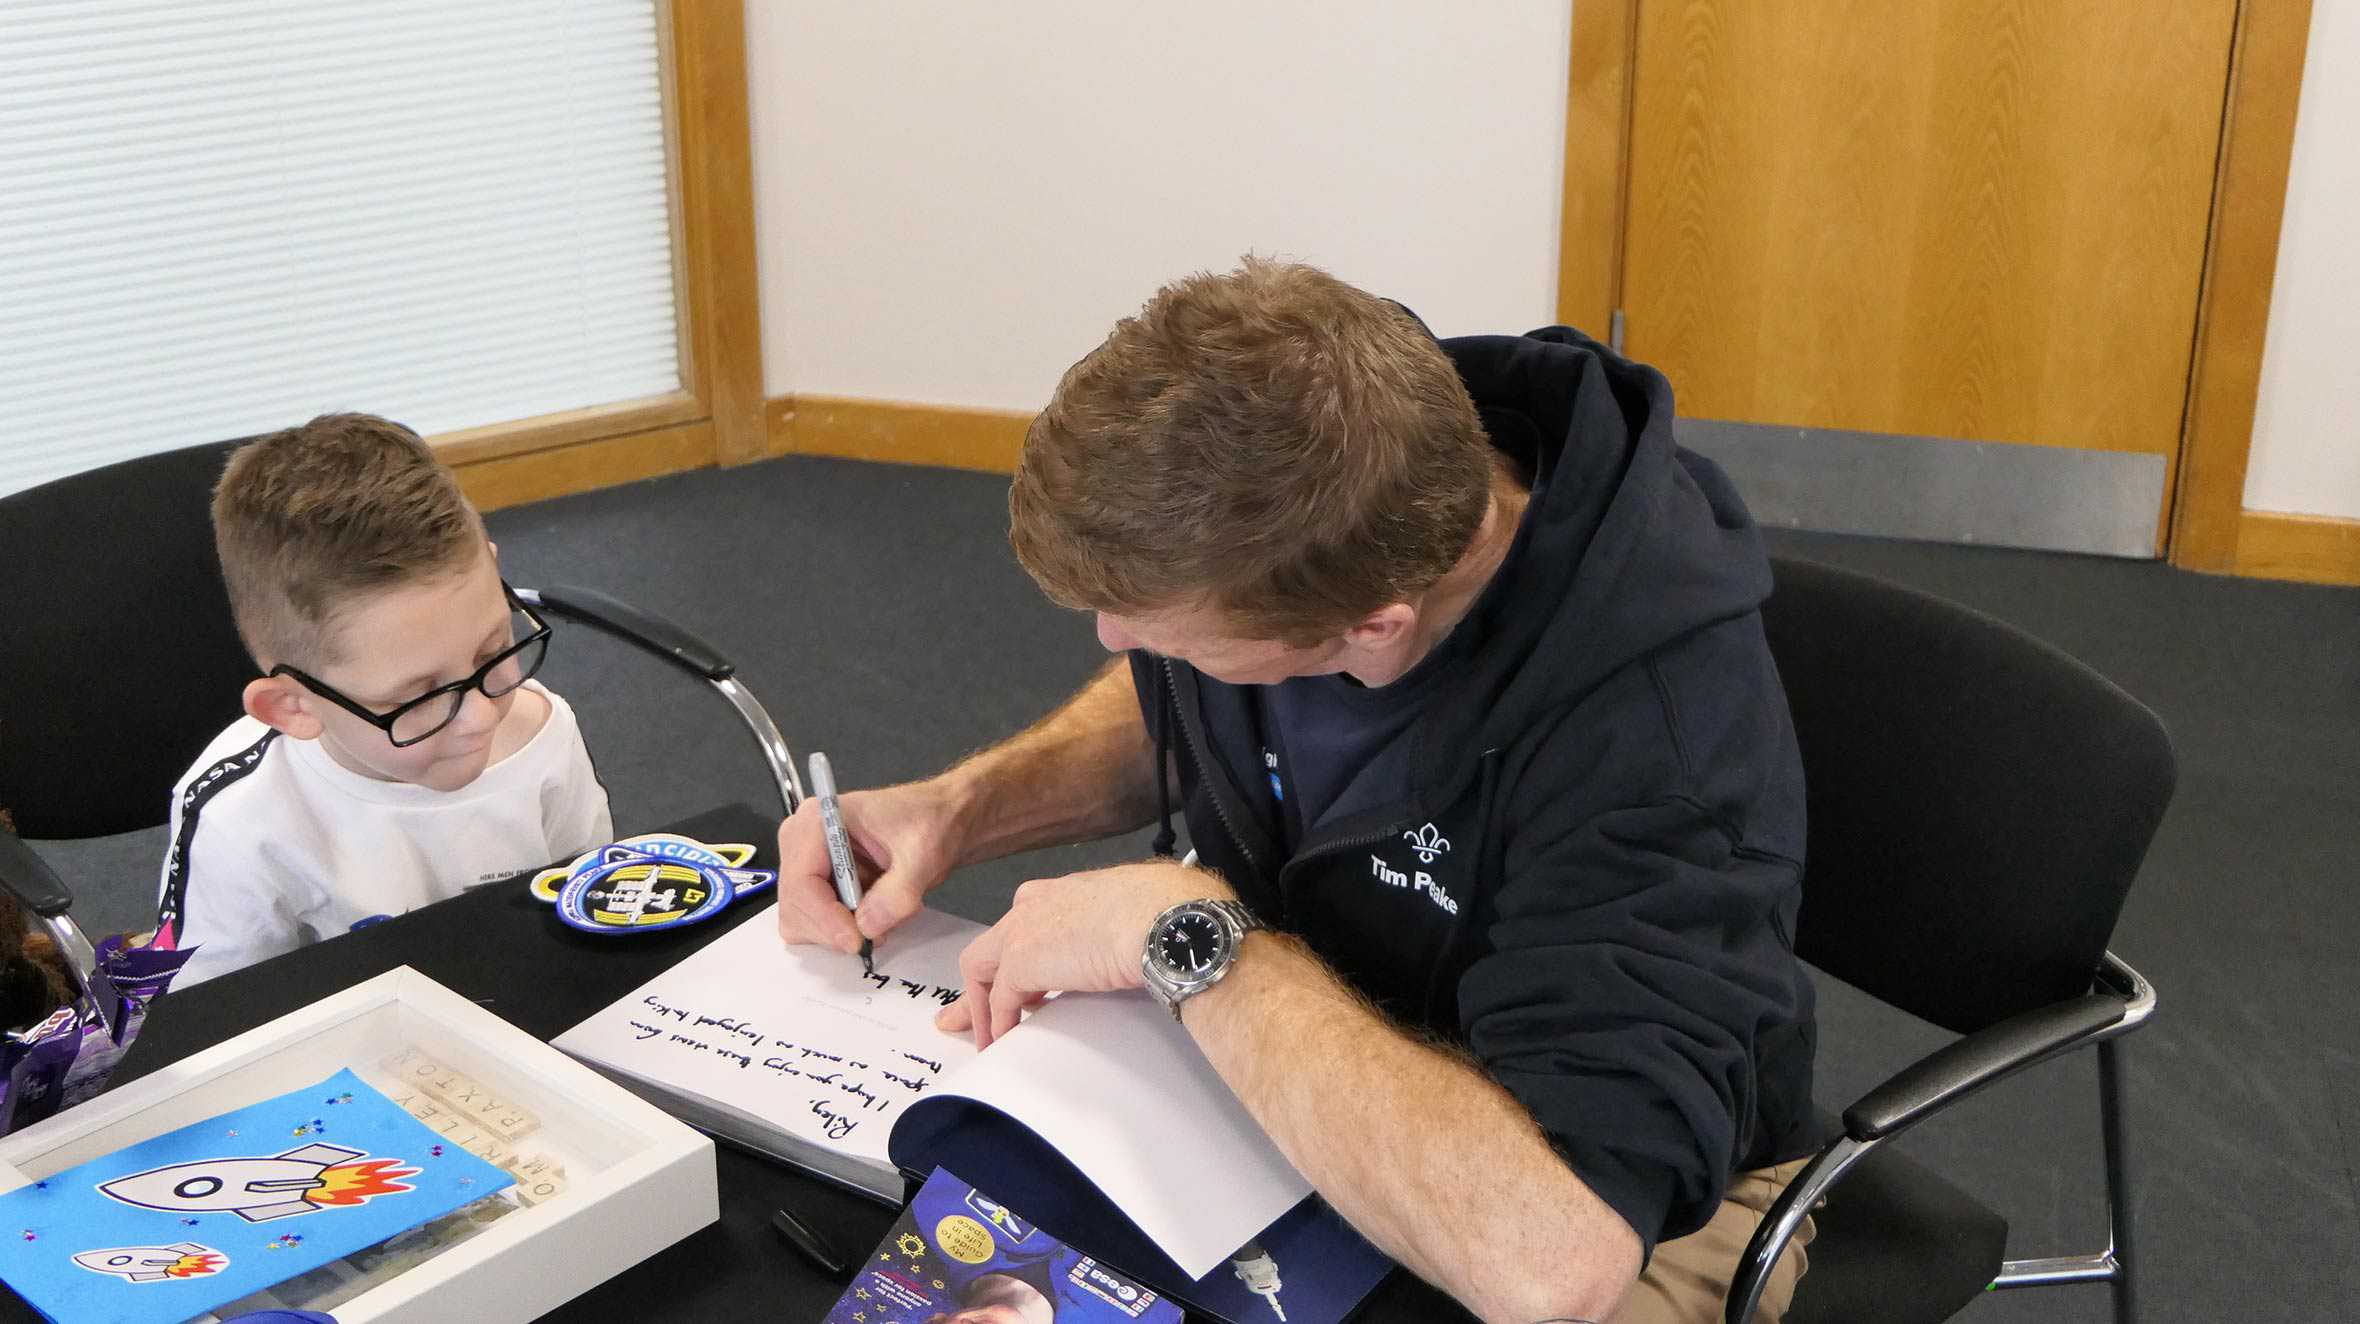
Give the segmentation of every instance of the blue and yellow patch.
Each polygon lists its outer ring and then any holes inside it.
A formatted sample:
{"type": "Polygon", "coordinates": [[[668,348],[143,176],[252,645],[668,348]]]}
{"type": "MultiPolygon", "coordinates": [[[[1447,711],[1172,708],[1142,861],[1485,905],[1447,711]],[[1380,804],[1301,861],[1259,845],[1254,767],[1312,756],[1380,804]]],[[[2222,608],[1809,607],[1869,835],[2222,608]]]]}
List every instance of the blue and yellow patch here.
{"type": "Polygon", "coordinates": [[[657,833],[633,837],[584,853],[569,865],[545,870],[533,878],[530,889],[537,898],[554,903],[561,921],[581,931],[603,934],[658,931],[706,920],[743,896],[768,887],[776,881],[775,871],[743,868],[756,849],[747,843],[709,845],[677,834],[657,833]]]}

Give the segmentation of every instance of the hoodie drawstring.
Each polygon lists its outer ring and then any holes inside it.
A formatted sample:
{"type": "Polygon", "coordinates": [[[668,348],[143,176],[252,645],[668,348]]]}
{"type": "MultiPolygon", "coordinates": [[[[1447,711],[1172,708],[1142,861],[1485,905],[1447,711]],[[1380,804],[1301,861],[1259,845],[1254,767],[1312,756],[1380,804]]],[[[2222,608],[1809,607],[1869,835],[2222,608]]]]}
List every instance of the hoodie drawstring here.
{"type": "Polygon", "coordinates": [[[1177,834],[1173,825],[1168,770],[1171,756],[1171,728],[1176,700],[1164,671],[1158,667],[1153,683],[1156,699],[1156,758],[1153,771],[1159,807],[1159,830],[1150,845],[1155,856],[1169,858],[1175,853],[1177,834]]]}

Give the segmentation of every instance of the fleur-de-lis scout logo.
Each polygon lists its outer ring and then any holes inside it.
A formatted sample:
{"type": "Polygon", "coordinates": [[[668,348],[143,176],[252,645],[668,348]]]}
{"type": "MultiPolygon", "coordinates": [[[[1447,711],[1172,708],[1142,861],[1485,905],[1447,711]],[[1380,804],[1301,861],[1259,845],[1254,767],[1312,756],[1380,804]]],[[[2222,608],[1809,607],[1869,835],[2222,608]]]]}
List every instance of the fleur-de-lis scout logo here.
{"type": "MultiPolygon", "coordinates": [[[[1383,884],[1423,894],[1442,912],[1454,916],[1458,914],[1459,902],[1439,880],[1425,870],[1401,870],[1390,865],[1380,856],[1372,853],[1370,857],[1371,876],[1383,884]]],[[[1451,850],[1451,844],[1430,821],[1419,829],[1402,834],[1422,863],[1430,865],[1442,854],[1451,850]]]]}
{"type": "Polygon", "coordinates": [[[1433,823],[1429,822],[1420,829],[1404,832],[1403,836],[1423,863],[1431,865],[1441,853],[1447,852],[1452,848],[1449,840],[1441,836],[1433,823]]]}
{"type": "Polygon", "coordinates": [[[1013,1245],[1021,1246],[1031,1237],[1033,1228],[1002,1204],[979,1192],[970,1190],[964,1198],[967,1206],[982,1216],[987,1226],[1004,1237],[1013,1245]]]}

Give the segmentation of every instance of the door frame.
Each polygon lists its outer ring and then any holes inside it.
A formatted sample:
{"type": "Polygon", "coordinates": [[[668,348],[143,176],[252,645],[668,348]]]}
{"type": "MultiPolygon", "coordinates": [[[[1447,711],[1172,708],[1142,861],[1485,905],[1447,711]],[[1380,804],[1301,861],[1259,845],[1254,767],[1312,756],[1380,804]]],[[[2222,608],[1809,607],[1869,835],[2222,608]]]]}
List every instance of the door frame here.
{"type": "MultiPolygon", "coordinates": [[[[2238,7],[2190,382],[2182,434],[2180,476],[2173,498],[2169,551],[2171,563],[2188,569],[2275,577],[2335,579],[2332,554],[2309,572],[2282,542],[2303,542],[2308,525],[2325,532],[2331,552],[2337,526],[2360,535],[2351,522],[2283,516],[2246,510],[2243,499],[2312,6],[2311,0],[2241,0],[2238,7]]],[[[2360,582],[2360,537],[2341,536],[2346,545],[2340,582],[2360,582]]]]}
{"type": "MultiPolygon", "coordinates": [[[[2360,584],[2360,523],[2245,510],[2243,495],[2311,11],[2311,0],[2239,0],[2232,38],[2211,212],[2173,490],[2166,495],[2164,546],[2171,564],[2198,570],[2360,584]]],[[[1605,339],[1621,302],[1640,0],[1573,0],[1557,304],[1558,319],[1605,339]]]]}
{"type": "Polygon", "coordinates": [[[1607,341],[1612,315],[1621,304],[1635,77],[1639,0],[1573,0],[1557,304],[1557,319],[1607,341]]]}

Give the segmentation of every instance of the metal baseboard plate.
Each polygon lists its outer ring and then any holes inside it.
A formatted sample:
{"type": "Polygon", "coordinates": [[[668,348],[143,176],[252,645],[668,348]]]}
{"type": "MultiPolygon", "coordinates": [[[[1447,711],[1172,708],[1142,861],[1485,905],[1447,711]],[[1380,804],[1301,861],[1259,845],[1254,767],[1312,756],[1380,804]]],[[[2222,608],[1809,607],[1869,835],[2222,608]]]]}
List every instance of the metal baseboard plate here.
{"type": "Polygon", "coordinates": [[[2168,466],[2161,455],[1680,418],[1674,428],[1679,443],[1716,461],[1734,481],[1758,522],[1767,526],[1836,533],[2153,559],[2168,466]]]}

